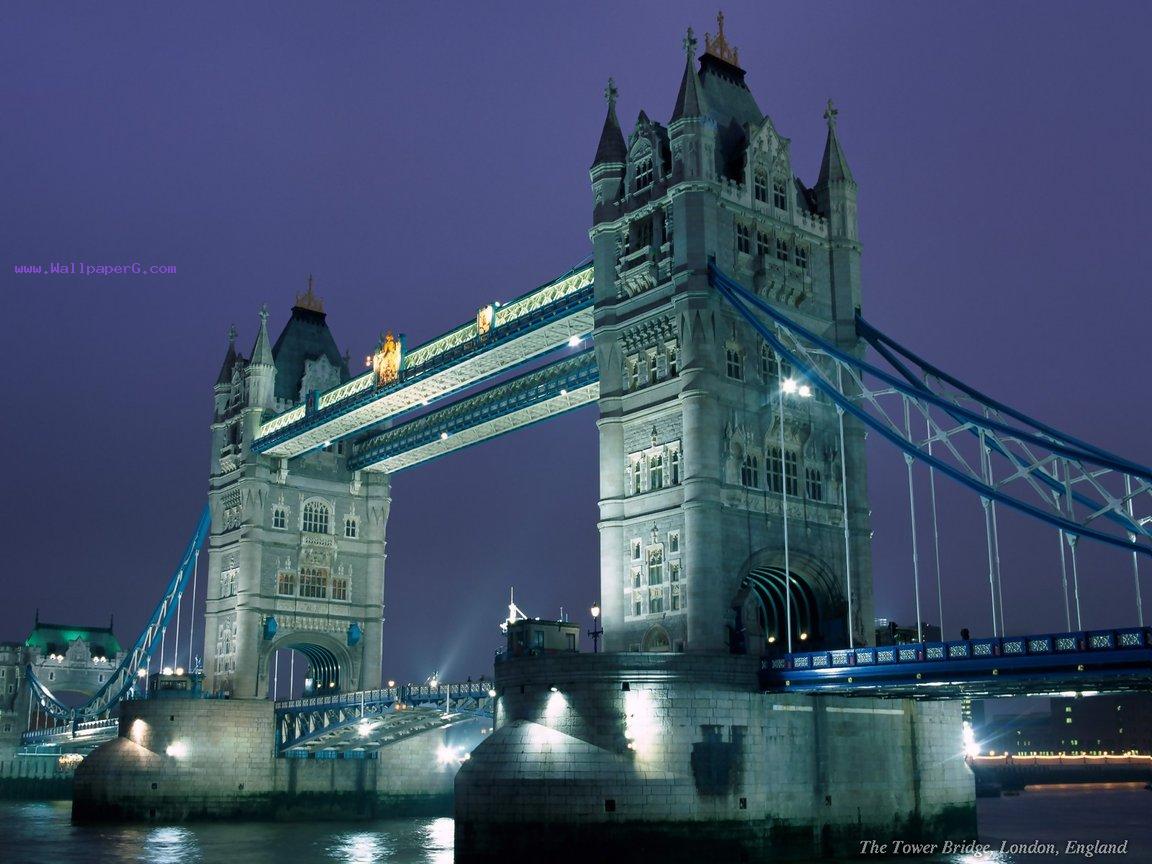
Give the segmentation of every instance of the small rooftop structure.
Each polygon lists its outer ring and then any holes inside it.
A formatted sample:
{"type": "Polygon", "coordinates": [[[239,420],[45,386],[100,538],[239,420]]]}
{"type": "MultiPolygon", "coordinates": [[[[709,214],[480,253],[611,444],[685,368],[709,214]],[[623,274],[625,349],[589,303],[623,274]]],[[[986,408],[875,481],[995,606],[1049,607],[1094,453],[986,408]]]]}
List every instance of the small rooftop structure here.
{"type": "Polygon", "coordinates": [[[523,619],[507,623],[507,656],[511,657],[563,653],[577,653],[580,625],[567,621],[532,619],[523,619]]]}

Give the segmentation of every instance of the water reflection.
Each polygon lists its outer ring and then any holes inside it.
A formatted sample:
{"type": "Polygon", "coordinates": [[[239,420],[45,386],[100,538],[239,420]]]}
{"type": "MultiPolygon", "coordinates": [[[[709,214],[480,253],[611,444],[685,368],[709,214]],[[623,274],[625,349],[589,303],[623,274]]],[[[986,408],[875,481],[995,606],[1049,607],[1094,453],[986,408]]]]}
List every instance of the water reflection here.
{"type": "Polygon", "coordinates": [[[429,824],[424,827],[424,847],[428,864],[452,864],[454,857],[454,819],[445,817],[432,820],[429,824]]]}
{"type": "Polygon", "coordinates": [[[180,864],[202,860],[196,836],[192,831],[181,827],[167,826],[153,829],[147,834],[142,845],[143,856],[142,860],[151,864],[180,864]]]}
{"type": "Polygon", "coordinates": [[[382,834],[370,832],[357,832],[337,836],[327,851],[330,859],[348,864],[372,864],[392,857],[394,850],[389,838],[382,834]]]}

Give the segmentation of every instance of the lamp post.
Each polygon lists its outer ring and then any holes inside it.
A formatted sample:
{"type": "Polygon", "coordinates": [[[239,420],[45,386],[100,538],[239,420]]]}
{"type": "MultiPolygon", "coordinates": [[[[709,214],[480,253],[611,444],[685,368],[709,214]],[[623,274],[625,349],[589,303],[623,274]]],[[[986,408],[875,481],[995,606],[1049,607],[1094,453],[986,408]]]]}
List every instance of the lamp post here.
{"type": "Polygon", "coordinates": [[[590,611],[593,618],[593,626],[591,630],[587,631],[593,641],[594,653],[598,653],[599,649],[599,638],[604,633],[600,625],[600,606],[597,604],[592,606],[590,611]]]}

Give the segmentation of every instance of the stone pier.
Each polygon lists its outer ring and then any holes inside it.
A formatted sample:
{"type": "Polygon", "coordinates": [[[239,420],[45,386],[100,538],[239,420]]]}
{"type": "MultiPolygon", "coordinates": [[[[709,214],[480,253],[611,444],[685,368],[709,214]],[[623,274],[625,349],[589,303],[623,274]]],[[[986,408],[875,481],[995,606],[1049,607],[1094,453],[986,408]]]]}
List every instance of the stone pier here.
{"type": "Polygon", "coordinates": [[[457,862],[482,861],[524,852],[560,860],[650,852],[675,860],[737,861],[858,854],[860,840],[874,838],[972,839],[975,835],[974,780],[963,758],[958,703],[758,693],[756,685],[757,660],[746,656],[626,653],[551,655],[507,660],[497,665],[498,704],[496,730],[473,753],[456,778],[457,862]]]}
{"type": "Polygon", "coordinates": [[[284,759],[275,757],[273,703],[261,700],[160,699],[123,703],[119,738],[94,750],[76,770],[73,815],[76,820],[141,820],[176,821],[207,819],[350,819],[451,812],[455,765],[443,765],[436,755],[444,743],[444,730],[429,732],[382,747],[378,759],[284,759]]]}

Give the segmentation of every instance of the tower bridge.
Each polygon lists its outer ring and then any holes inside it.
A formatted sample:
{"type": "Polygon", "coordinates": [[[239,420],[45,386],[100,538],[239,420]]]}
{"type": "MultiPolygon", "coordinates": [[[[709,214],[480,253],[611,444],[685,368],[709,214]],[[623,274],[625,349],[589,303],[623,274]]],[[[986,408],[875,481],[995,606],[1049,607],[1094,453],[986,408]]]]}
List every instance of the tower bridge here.
{"type": "MultiPolygon", "coordinates": [[[[151,621],[106,688],[83,707],[65,707],[34,673],[28,679],[35,710],[59,721],[61,737],[120,710],[119,736],[85,763],[85,806],[145,812],[150,793],[139,777],[180,768],[183,728],[195,742],[209,716],[227,717],[282,756],[253,790],[296,790],[318,757],[379,762],[477,717],[494,728],[456,777],[458,849],[506,850],[525,823],[563,844],[592,821],[608,832],[619,816],[633,833],[683,831],[757,850],[774,835],[802,849],[847,848],[861,830],[967,831],[973,817],[971,777],[960,757],[958,697],[1148,687],[1152,647],[1142,608],[1140,561],[1152,553],[1152,471],[1003,404],[909,350],[864,318],[856,185],[829,101],[820,173],[811,187],[795,174],[790,144],[756,102],[721,23],[700,57],[690,30],[675,108],[666,126],[642,111],[627,138],[616,115],[616,84],[608,83],[606,115],[592,165],[592,259],[510,302],[480,305],[474,319],[415,349],[389,333],[368,360],[371,370],[353,377],[310,283],[273,346],[265,311],[247,358],[230,342],[215,388],[209,503],[151,621]],[[391,474],[595,401],[599,411],[601,652],[507,657],[491,683],[381,689],[380,641],[391,474]],[[919,629],[934,605],[943,619],[936,483],[954,482],[983,507],[987,570],[965,583],[988,598],[988,632],[975,638],[881,649],[868,644],[874,601],[865,434],[902,453],[907,471],[912,595],[919,629]],[[1038,634],[1006,633],[999,546],[1004,507],[1040,522],[1058,538],[1065,620],[1038,634]],[[1134,618],[1094,631],[1083,622],[1077,548],[1086,541],[1115,552],[1116,586],[1132,585],[1134,618]],[[190,700],[180,713],[140,694],[136,679],[165,664],[169,633],[216,700],[190,700]],[[308,658],[311,694],[278,700],[279,651],[290,649],[308,658]],[[131,759],[154,767],[135,772],[126,792],[115,774],[131,759]],[[859,750],[870,751],[878,787],[860,778],[859,750]],[[931,496],[932,525],[917,525],[916,496],[931,496]],[[206,551],[203,601],[197,593],[200,551],[206,551]],[[179,640],[183,598],[191,633],[179,640]]],[[[417,770],[414,761],[394,763],[390,777],[417,770]]],[[[220,808],[247,806],[220,791],[220,808]]],[[[27,741],[41,747],[52,733],[36,732],[27,741]]]]}

